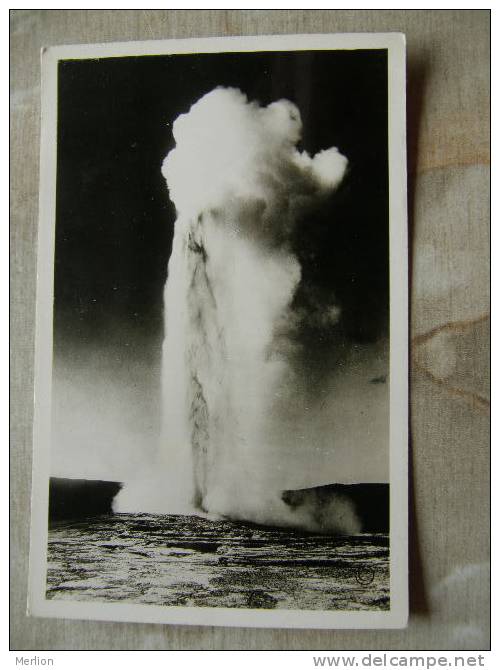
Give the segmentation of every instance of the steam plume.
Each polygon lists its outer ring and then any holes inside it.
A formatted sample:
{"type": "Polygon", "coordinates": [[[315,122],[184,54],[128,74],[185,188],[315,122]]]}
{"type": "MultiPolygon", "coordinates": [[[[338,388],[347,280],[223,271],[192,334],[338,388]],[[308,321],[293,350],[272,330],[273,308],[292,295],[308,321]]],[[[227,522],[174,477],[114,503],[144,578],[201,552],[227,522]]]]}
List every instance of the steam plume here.
{"type": "MultiPolygon", "coordinates": [[[[264,523],[316,528],[313,514],[306,509],[292,510],[282,501],[279,457],[287,458],[282,438],[293,429],[293,396],[301,393],[301,383],[293,363],[297,345],[294,334],[303,319],[334,324],[341,314],[337,304],[313,306],[308,311],[293,309],[292,302],[301,280],[301,266],[292,249],[292,236],[303,215],[335,190],[346,171],[347,159],[332,147],[312,157],[296,148],[301,135],[301,119],[297,107],[284,99],[264,107],[249,101],[239,90],[217,88],[201,99],[175,121],[173,129],[176,146],[166,157],[162,170],[178,214],[165,291],[165,336],[163,356],[163,387],[164,421],[158,486],[152,505],[159,511],[184,513],[198,511],[264,523]]],[[[356,532],[356,516],[343,505],[337,518],[331,510],[331,529],[356,532]]],[[[126,488],[120,503],[126,507],[126,488]]]]}

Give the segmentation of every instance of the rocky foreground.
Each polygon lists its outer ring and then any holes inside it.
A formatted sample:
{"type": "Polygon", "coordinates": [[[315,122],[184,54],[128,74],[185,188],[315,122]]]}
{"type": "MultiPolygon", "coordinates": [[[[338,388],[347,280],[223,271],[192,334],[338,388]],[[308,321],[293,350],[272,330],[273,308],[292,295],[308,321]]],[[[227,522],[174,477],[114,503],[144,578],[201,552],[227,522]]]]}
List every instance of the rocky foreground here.
{"type": "Polygon", "coordinates": [[[389,608],[389,543],[387,534],[366,534],[348,538],[308,534],[282,529],[265,528],[243,523],[189,516],[135,514],[116,514],[54,524],[49,532],[47,590],[47,598],[86,601],[127,601],[135,603],[175,606],[308,609],[313,610],[384,610],[389,608]]]}

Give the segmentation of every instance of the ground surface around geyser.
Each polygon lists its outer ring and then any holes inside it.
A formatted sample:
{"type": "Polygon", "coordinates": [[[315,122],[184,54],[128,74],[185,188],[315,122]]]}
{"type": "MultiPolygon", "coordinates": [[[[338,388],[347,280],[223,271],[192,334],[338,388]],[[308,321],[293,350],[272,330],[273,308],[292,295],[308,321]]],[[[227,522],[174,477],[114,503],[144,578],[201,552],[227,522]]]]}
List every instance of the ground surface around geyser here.
{"type": "Polygon", "coordinates": [[[110,602],[114,601],[171,606],[266,608],[325,610],[389,610],[389,539],[387,534],[365,534],[352,537],[335,537],[192,516],[135,514],[117,514],[54,524],[49,531],[47,583],[48,599],[110,602]]]}

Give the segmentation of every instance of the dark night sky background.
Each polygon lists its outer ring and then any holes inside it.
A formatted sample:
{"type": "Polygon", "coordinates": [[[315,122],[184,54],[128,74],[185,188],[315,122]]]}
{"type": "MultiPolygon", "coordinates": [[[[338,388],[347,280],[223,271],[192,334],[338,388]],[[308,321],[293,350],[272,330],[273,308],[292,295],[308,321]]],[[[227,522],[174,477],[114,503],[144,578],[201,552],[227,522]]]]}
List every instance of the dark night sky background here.
{"type": "MultiPolygon", "coordinates": [[[[338,191],[314,218],[298,226],[293,249],[302,263],[303,279],[320,294],[336,296],[343,312],[334,337],[360,347],[387,340],[389,267],[388,259],[387,52],[383,50],[270,52],[128,57],[65,61],[59,63],[57,197],[54,296],[54,402],[56,458],[63,462],[67,441],[74,441],[73,460],[78,449],[88,455],[94,443],[96,458],[115,437],[116,427],[128,414],[132,428],[119,439],[130,439],[129,452],[135,450],[134,441],[153,439],[160,415],[159,378],[163,325],[163,294],[176,214],[160,171],[164,157],[174,145],[171,129],[175,119],[215,86],[235,87],[264,106],[283,97],[297,104],[303,120],[303,136],[299,148],[312,154],[335,145],[349,160],[348,173],[338,191]],[[96,435],[85,435],[90,425],[96,435]]],[[[322,365],[321,346],[326,353],[332,342],[325,332],[311,335],[316,358],[322,365]]],[[[89,474],[74,464],[75,474],[89,474]]],[[[112,467],[102,470],[114,477],[112,467]]]]}
{"type": "Polygon", "coordinates": [[[349,175],[313,227],[306,226],[307,236],[297,235],[296,246],[305,277],[337,295],[343,309],[342,326],[349,339],[372,341],[386,325],[388,290],[387,93],[387,64],[386,51],[360,51],[183,55],[115,58],[61,62],[59,67],[58,160],[55,284],[55,352],[98,338],[134,346],[134,340],[162,341],[162,295],[176,214],[159,170],[165,155],[174,146],[171,129],[174,120],[204,94],[219,85],[237,87],[262,106],[283,97],[299,106],[304,125],[301,147],[311,154],[334,145],[349,159],[349,175]],[[125,330],[130,341],[122,342],[125,330]],[[308,260],[313,250],[315,262],[308,260]]]}

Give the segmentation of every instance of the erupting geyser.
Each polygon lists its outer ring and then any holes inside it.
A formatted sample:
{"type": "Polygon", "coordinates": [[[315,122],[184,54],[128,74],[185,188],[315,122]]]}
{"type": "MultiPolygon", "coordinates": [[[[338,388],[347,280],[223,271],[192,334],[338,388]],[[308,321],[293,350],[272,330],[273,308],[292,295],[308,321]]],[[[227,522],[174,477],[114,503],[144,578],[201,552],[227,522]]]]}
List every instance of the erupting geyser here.
{"type": "MultiPolygon", "coordinates": [[[[310,512],[293,510],[282,501],[279,479],[266,457],[284,419],[284,406],[296,383],[292,362],[294,351],[293,333],[303,315],[293,310],[292,301],[301,280],[301,266],[292,249],[291,238],[300,217],[330,194],[343,178],[348,160],[333,147],[312,157],[296,148],[302,130],[299,111],[292,103],[283,99],[264,108],[246,98],[239,90],[217,88],[203,97],[173,123],[176,146],[165,158],[162,171],[178,214],[165,291],[165,335],[163,355],[163,399],[164,415],[160,464],[156,467],[162,491],[155,493],[156,506],[173,513],[205,512],[270,524],[314,527],[310,512]]],[[[331,528],[357,527],[348,504],[339,504],[331,528]]],[[[320,319],[338,320],[339,308],[334,304],[321,308],[320,319]]]]}

